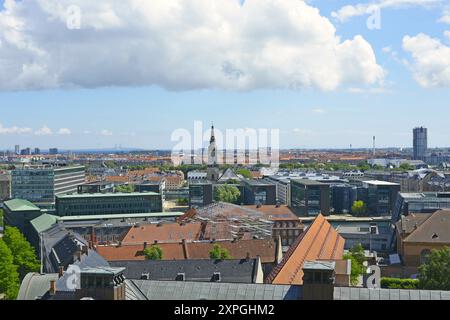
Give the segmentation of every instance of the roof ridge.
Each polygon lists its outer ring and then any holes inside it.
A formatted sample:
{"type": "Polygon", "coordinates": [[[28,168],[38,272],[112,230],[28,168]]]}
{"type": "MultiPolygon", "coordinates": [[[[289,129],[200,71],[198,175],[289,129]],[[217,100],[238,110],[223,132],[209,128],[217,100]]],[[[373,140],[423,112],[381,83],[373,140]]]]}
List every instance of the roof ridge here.
{"type": "Polygon", "coordinates": [[[422,230],[424,225],[430,221],[430,219],[439,213],[445,212],[445,210],[437,210],[422,222],[417,228],[418,229],[413,230],[403,241],[409,241],[407,240],[417,232],[422,230]]]}

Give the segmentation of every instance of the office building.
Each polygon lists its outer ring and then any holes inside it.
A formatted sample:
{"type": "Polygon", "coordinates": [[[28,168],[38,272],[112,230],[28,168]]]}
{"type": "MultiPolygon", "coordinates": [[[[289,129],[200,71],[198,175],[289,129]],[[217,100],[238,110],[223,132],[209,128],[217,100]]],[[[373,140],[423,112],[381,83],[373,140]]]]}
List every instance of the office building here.
{"type": "Polygon", "coordinates": [[[245,205],[275,205],[277,201],[276,188],[276,184],[268,180],[246,180],[242,182],[243,188],[243,201],[245,205]]]}
{"type": "Polygon", "coordinates": [[[72,216],[91,215],[114,214],[141,213],[162,212],[162,202],[160,194],[149,192],[143,193],[118,193],[96,194],[74,194],[56,195],[56,211],[59,216],[72,216]]]}
{"type": "Polygon", "coordinates": [[[29,148],[25,148],[26,149],[23,149],[20,151],[20,155],[31,155],[31,149],[29,148]]]}
{"type": "Polygon", "coordinates": [[[15,145],[15,153],[16,155],[20,155],[20,145],[15,145]]]}
{"type": "Polygon", "coordinates": [[[367,200],[368,214],[371,216],[391,216],[396,202],[397,196],[400,191],[400,185],[395,183],[374,180],[372,181],[363,181],[363,187],[367,189],[367,200]]]}
{"type": "Polygon", "coordinates": [[[324,215],[329,215],[330,211],[330,185],[318,181],[303,179],[291,179],[291,206],[297,215],[302,216],[317,216],[321,213],[324,215]]]}
{"type": "Polygon", "coordinates": [[[209,182],[205,181],[191,181],[189,184],[189,208],[196,207],[201,207],[209,205],[213,203],[213,197],[214,199],[213,190],[213,184],[209,182]]]}
{"type": "Polygon", "coordinates": [[[291,188],[290,179],[289,177],[277,176],[270,176],[266,178],[267,180],[275,183],[276,185],[276,189],[277,201],[281,204],[290,206],[291,202],[291,188]]]}
{"type": "Polygon", "coordinates": [[[77,186],[78,192],[79,193],[110,193],[114,192],[115,183],[104,181],[95,181],[97,182],[92,182],[80,185],[77,186]]]}
{"type": "Polygon", "coordinates": [[[422,127],[418,128],[413,129],[413,159],[416,160],[424,160],[426,156],[427,152],[428,144],[428,140],[427,129],[422,127]]]}
{"type": "Polygon", "coordinates": [[[11,178],[9,174],[0,174],[0,201],[8,200],[10,198],[11,194],[11,178]]]}
{"type": "Polygon", "coordinates": [[[12,198],[26,200],[38,204],[45,204],[54,203],[56,195],[68,193],[77,192],[77,186],[85,182],[85,166],[79,166],[58,167],[46,166],[30,166],[28,167],[18,168],[12,171],[12,177],[11,188],[12,198]]]}
{"type": "Polygon", "coordinates": [[[5,202],[3,207],[4,211],[4,221],[5,225],[15,227],[19,229],[23,234],[29,234],[31,229],[29,228],[31,227],[30,222],[41,215],[41,209],[36,206],[30,202],[26,200],[13,199],[5,202]]]}
{"type": "Polygon", "coordinates": [[[41,154],[41,150],[39,148],[35,148],[34,150],[34,154],[36,155],[40,155],[41,154]]]}
{"type": "Polygon", "coordinates": [[[422,193],[399,193],[392,215],[392,222],[394,224],[400,220],[402,215],[407,216],[410,214],[431,213],[437,210],[442,209],[450,209],[450,193],[442,192],[424,192],[422,193]]]}
{"type": "Polygon", "coordinates": [[[49,150],[49,154],[52,155],[57,155],[58,153],[58,149],[56,148],[50,148],[49,150]]]}

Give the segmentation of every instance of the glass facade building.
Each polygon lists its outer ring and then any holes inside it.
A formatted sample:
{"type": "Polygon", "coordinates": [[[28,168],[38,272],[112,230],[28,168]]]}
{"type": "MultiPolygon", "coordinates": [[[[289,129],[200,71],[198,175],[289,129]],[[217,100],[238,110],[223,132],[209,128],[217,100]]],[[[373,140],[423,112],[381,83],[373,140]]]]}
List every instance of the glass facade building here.
{"type": "Polygon", "coordinates": [[[299,179],[291,179],[291,206],[298,215],[303,216],[316,216],[321,213],[324,215],[329,215],[330,211],[330,185],[311,180],[299,179]]]}
{"type": "Polygon", "coordinates": [[[158,212],[162,212],[162,202],[161,195],[157,193],[146,192],[144,193],[122,193],[100,194],[74,194],[60,195],[56,196],[56,211],[59,216],[72,216],[93,215],[116,214],[147,213],[158,212]]]}
{"type": "Polygon", "coordinates": [[[30,201],[34,203],[55,203],[55,196],[66,193],[77,192],[77,186],[81,184],[85,183],[85,166],[67,167],[54,167],[32,166],[13,170],[11,174],[11,197],[15,199],[21,199],[30,201]]]}

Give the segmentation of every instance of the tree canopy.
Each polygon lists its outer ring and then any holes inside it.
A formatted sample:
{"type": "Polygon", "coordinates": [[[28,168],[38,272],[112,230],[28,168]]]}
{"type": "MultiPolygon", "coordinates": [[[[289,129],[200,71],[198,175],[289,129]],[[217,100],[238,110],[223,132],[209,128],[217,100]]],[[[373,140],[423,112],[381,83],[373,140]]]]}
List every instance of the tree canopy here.
{"type": "Polygon", "coordinates": [[[350,260],[351,262],[351,284],[355,286],[356,285],[358,285],[360,276],[364,274],[365,272],[365,268],[364,264],[366,261],[364,249],[360,243],[353,248],[346,254],[344,256],[344,260],[350,260]]]}
{"type": "Polygon", "coordinates": [[[252,178],[252,174],[251,173],[248,169],[242,168],[236,170],[236,174],[241,175],[245,178],[247,179],[251,179],[252,178]]]}
{"type": "Polygon", "coordinates": [[[221,202],[232,203],[236,204],[240,198],[241,194],[239,190],[236,186],[228,185],[224,185],[217,187],[215,190],[215,201],[221,202]]]}
{"type": "Polygon", "coordinates": [[[128,185],[123,185],[115,187],[115,191],[121,193],[133,193],[135,190],[135,186],[131,184],[126,184],[128,185]]]}
{"type": "Polygon", "coordinates": [[[368,208],[367,210],[367,205],[362,201],[355,201],[352,206],[352,214],[360,216],[367,214],[368,208]]]}
{"type": "Polygon", "coordinates": [[[219,244],[215,244],[213,248],[209,253],[210,253],[210,258],[214,260],[223,260],[232,259],[232,258],[228,250],[224,248],[222,248],[219,244]]]}
{"type": "Polygon", "coordinates": [[[17,228],[8,226],[5,229],[3,240],[10,250],[13,257],[13,261],[14,265],[16,265],[21,279],[25,278],[25,275],[31,272],[35,272],[39,271],[40,267],[40,263],[37,257],[35,250],[26,239],[24,236],[17,228]]]}
{"type": "Polygon", "coordinates": [[[12,252],[3,240],[4,239],[0,239],[0,293],[5,295],[6,299],[11,300],[16,300],[19,289],[19,275],[17,272],[17,267],[14,263],[14,258],[12,252]]]}
{"type": "Polygon", "coordinates": [[[163,256],[163,252],[160,246],[156,245],[152,245],[150,248],[146,248],[144,251],[145,258],[148,260],[162,260],[163,256]]]}
{"type": "Polygon", "coordinates": [[[445,246],[442,250],[432,250],[431,254],[428,257],[428,261],[419,268],[419,284],[420,288],[430,290],[439,290],[450,291],[450,248],[445,246]]]}

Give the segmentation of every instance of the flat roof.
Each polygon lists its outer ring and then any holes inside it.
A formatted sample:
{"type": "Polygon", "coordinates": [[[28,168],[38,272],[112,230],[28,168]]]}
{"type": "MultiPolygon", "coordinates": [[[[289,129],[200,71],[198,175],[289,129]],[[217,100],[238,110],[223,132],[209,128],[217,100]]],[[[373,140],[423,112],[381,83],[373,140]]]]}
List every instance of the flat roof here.
{"type": "Polygon", "coordinates": [[[94,198],[115,197],[132,197],[141,196],[156,195],[160,195],[159,193],[149,192],[134,192],[130,193],[103,193],[81,194],[70,194],[56,195],[56,198],[64,199],[89,198],[94,198]]]}
{"type": "Polygon", "coordinates": [[[310,186],[319,185],[317,186],[328,185],[326,184],[316,180],[305,179],[297,178],[291,178],[291,181],[299,183],[306,185],[312,185],[310,186]]]}
{"type": "Polygon", "coordinates": [[[114,219],[143,218],[166,217],[179,217],[185,214],[181,212],[159,212],[157,213],[147,213],[125,214],[121,214],[99,215],[92,215],[70,216],[58,217],[58,221],[73,221],[94,220],[107,220],[114,219]]]}
{"type": "Polygon", "coordinates": [[[400,186],[399,184],[385,181],[375,180],[371,180],[367,181],[363,181],[363,183],[370,184],[370,185],[387,186],[400,186]]]}

